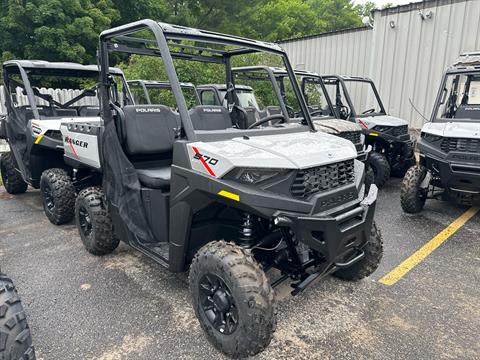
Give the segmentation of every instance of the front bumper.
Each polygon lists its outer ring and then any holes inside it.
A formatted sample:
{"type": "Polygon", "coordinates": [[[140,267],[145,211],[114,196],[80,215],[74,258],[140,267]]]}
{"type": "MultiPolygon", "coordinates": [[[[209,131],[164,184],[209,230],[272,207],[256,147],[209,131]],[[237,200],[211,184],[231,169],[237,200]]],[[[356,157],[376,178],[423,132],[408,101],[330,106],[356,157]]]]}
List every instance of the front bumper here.
{"type": "Polygon", "coordinates": [[[421,138],[418,143],[418,147],[420,151],[420,164],[424,166],[434,174],[438,183],[434,185],[445,189],[459,192],[480,193],[480,154],[467,152],[453,151],[446,153],[441,150],[439,145],[428,142],[421,138]]]}
{"type": "Polygon", "coordinates": [[[345,211],[333,215],[307,216],[300,216],[284,213],[278,213],[273,222],[280,226],[288,226],[294,233],[296,238],[313,250],[319,253],[325,260],[327,264],[339,267],[344,267],[352,264],[352,260],[359,261],[362,257],[363,249],[369,239],[375,210],[378,188],[373,184],[370,188],[369,194],[361,203],[354,207],[345,211]]]}
{"type": "Polygon", "coordinates": [[[475,194],[480,194],[480,163],[475,164],[455,161],[451,161],[431,156],[425,156],[425,154],[421,154],[420,156],[422,164],[430,170],[437,174],[442,188],[458,192],[463,192],[475,194]]]}

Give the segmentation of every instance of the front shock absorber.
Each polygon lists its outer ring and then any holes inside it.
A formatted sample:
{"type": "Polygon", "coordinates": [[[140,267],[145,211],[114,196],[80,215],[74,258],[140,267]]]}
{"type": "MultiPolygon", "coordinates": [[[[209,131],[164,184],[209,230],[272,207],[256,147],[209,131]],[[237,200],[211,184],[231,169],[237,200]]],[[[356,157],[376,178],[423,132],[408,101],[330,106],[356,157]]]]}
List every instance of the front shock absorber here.
{"type": "Polygon", "coordinates": [[[256,224],[254,217],[250,214],[245,212],[242,215],[240,227],[239,231],[239,235],[238,242],[241,246],[249,248],[253,247],[258,241],[257,237],[257,233],[256,224]]]}

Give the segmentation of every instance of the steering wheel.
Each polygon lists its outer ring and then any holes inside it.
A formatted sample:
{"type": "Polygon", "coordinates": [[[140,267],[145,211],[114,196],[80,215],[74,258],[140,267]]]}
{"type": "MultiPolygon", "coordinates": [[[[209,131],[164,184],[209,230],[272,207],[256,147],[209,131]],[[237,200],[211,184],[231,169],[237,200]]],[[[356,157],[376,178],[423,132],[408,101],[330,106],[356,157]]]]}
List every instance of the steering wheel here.
{"type": "Polygon", "coordinates": [[[279,119],[279,120],[283,120],[284,123],[286,119],[284,115],[282,114],[274,114],[261,119],[250,125],[247,129],[251,129],[255,127],[259,126],[272,120],[279,119]]]}
{"type": "Polygon", "coordinates": [[[351,113],[350,109],[347,106],[343,105],[341,106],[340,107],[339,112],[340,118],[345,120],[348,119],[351,113]]]}
{"type": "Polygon", "coordinates": [[[319,115],[323,115],[323,111],[322,109],[318,109],[316,110],[312,110],[310,113],[311,116],[319,115]]]}
{"type": "Polygon", "coordinates": [[[375,112],[375,108],[371,108],[371,109],[366,110],[363,112],[361,113],[363,114],[367,114],[375,112]]]}
{"type": "Polygon", "coordinates": [[[287,114],[288,112],[289,117],[294,118],[295,116],[295,109],[294,111],[293,107],[289,106],[290,105],[285,104],[285,108],[287,109],[287,114]]]}

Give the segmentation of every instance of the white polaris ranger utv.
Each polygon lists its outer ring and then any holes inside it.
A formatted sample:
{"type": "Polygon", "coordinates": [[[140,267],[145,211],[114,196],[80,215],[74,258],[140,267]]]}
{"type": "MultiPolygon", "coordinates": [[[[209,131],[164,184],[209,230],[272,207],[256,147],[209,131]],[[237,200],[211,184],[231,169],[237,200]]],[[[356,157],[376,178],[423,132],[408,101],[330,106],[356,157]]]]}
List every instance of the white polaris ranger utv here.
{"type": "MultiPolygon", "coordinates": [[[[223,352],[236,357],[243,357],[260,352],[270,343],[275,326],[274,288],[287,279],[293,280],[293,295],[329,273],[346,280],[358,280],[371,274],[377,267],[382,255],[382,239],[373,221],[377,187],[373,185],[367,195],[364,190],[365,165],[356,159],[357,153],[351,142],[315,130],[286,54],[278,45],[147,20],[143,20],[105,31],[100,35],[101,111],[104,124],[62,124],[62,134],[76,142],[96,142],[100,146],[96,154],[87,154],[81,146],[74,147],[83,164],[98,163],[97,171],[103,175],[103,186],[83,189],[76,200],[75,215],[81,238],[87,250],[97,255],[113,252],[121,239],[175,273],[189,271],[189,280],[194,309],[209,341],[223,352]],[[259,62],[263,54],[277,57],[284,63],[301,111],[292,119],[286,114],[272,115],[270,125],[262,120],[246,127],[246,112],[239,104],[230,62],[240,58],[259,62]],[[111,78],[109,74],[109,53],[117,51],[161,58],[176,101],[178,112],[165,105],[127,105],[121,110],[111,97],[111,78]],[[175,68],[180,61],[201,61],[205,66],[222,64],[224,69],[228,106],[199,105],[188,109],[175,68]],[[264,272],[278,268],[277,280],[270,282],[264,272]]],[[[66,148],[66,157],[73,158],[75,154],[66,148]]]]}
{"type": "MultiPolygon", "coordinates": [[[[66,223],[73,218],[75,197],[77,190],[94,181],[90,172],[72,168],[64,162],[63,140],[60,131],[60,124],[67,122],[73,123],[87,121],[91,123],[100,122],[97,88],[99,77],[98,66],[69,63],[54,63],[43,61],[15,60],[3,63],[3,79],[5,87],[7,115],[1,125],[1,134],[7,141],[12,152],[2,154],[0,162],[1,175],[6,191],[11,194],[24,193],[29,185],[35,188],[40,188],[46,217],[54,224],[66,223]]],[[[119,85],[125,85],[123,74],[120,69],[111,69],[111,75],[119,85]]],[[[85,147],[89,144],[66,141],[70,149],[73,145],[85,147]]]]}
{"type": "Polygon", "coordinates": [[[427,199],[444,199],[467,205],[480,204],[480,52],[463,54],[445,73],[436,100],[430,121],[423,126],[418,146],[420,153],[420,164],[410,168],[403,181],[401,191],[401,204],[404,211],[408,213],[417,213],[422,210],[427,199]]]}
{"type": "Polygon", "coordinates": [[[387,181],[391,175],[402,178],[408,169],[416,163],[414,155],[414,143],[409,134],[407,121],[387,114],[375,85],[372,80],[367,78],[335,75],[322,75],[323,81],[331,99],[334,99],[334,108],[342,119],[353,121],[361,125],[366,137],[366,144],[372,146],[373,150],[370,154],[369,162],[374,172],[376,185],[381,188],[387,181]]]}

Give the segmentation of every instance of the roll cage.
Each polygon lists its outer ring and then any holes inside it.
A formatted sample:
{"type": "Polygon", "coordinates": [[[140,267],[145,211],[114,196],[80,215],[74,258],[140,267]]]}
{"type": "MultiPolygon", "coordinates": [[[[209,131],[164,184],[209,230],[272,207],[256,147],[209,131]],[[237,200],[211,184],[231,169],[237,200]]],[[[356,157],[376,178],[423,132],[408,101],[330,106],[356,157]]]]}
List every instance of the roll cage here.
{"type": "Polygon", "coordinates": [[[336,110],[340,105],[339,101],[341,101],[340,87],[342,89],[349,108],[350,108],[351,113],[350,117],[356,118],[361,117],[387,115],[384,106],[374,82],[368,78],[353,76],[329,75],[321,75],[324,84],[335,84],[337,87],[336,91],[335,104],[336,110]],[[355,108],[353,101],[345,84],[347,82],[361,82],[370,84],[372,88],[375,97],[377,101],[380,108],[380,112],[364,114],[358,114],[355,108]]]}
{"type": "MultiPolygon", "coordinates": [[[[193,126],[181,88],[181,84],[177,76],[173,59],[193,60],[209,63],[221,64],[225,66],[226,84],[232,89],[234,82],[231,70],[231,60],[232,56],[266,52],[281,56],[290,79],[295,79],[293,70],[285,52],[279,45],[201,30],[168,24],[146,19],[104,31],[100,34],[99,56],[101,71],[101,101],[102,117],[106,123],[114,121],[111,108],[109,72],[109,51],[161,57],[163,61],[168,79],[178,107],[182,127],[187,140],[194,141],[198,138],[193,126]],[[143,30],[150,30],[154,39],[131,36],[143,30]],[[180,43],[183,41],[188,41],[194,44],[180,43]]],[[[297,98],[306,123],[311,131],[315,131],[300,89],[296,81],[292,81],[294,91],[297,98]]],[[[235,99],[233,92],[229,91],[227,96],[229,104],[235,104],[235,99]]]]}

